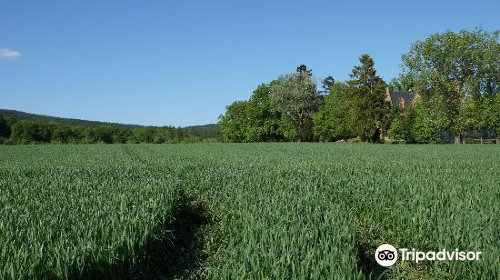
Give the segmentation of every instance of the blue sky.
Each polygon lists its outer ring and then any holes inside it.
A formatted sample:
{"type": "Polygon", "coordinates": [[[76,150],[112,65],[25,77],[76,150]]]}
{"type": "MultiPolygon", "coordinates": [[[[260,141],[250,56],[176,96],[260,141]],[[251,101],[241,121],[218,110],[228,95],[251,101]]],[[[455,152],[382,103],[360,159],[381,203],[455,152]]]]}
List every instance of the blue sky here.
{"type": "Polygon", "coordinates": [[[282,74],[294,71],[299,64],[306,64],[318,80],[330,74],[337,80],[345,80],[361,54],[368,53],[374,58],[379,75],[388,81],[399,74],[402,54],[408,51],[412,43],[431,34],[448,30],[472,29],[477,26],[489,31],[500,29],[500,1],[292,1],[92,1],[49,1],[0,0],[0,108],[55,116],[146,125],[171,125],[180,126],[215,123],[227,105],[234,101],[247,99],[258,84],[268,82],[282,74]]]}

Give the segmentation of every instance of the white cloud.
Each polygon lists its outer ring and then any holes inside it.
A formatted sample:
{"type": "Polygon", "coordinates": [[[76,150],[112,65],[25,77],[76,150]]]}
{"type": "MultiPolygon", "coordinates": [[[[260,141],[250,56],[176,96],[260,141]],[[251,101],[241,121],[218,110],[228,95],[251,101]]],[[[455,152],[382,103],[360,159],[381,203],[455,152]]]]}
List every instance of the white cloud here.
{"type": "Polygon", "coordinates": [[[20,58],[22,56],[21,52],[8,49],[9,48],[0,48],[0,59],[4,59],[13,60],[20,58]]]}

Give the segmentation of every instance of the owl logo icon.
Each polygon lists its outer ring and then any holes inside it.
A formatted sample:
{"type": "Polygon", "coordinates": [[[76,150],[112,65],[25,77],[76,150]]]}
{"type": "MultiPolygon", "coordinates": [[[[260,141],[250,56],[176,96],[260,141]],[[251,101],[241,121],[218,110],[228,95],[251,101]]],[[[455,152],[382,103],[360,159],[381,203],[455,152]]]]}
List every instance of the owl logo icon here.
{"type": "Polygon", "coordinates": [[[375,258],[377,262],[378,263],[382,266],[387,267],[392,266],[397,260],[397,251],[392,245],[388,244],[384,244],[380,246],[376,250],[375,254],[375,258]]]}

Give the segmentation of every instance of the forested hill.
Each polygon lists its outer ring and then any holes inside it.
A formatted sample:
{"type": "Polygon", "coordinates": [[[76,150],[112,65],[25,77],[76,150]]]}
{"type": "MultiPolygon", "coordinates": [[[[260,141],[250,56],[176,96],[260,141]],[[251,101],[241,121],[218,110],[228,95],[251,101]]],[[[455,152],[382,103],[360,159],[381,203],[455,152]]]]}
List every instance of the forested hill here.
{"type": "Polygon", "coordinates": [[[104,122],[67,118],[56,117],[43,115],[28,113],[15,110],[0,109],[0,115],[13,118],[17,120],[26,120],[48,122],[64,123],[68,124],[84,126],[101,126],[108,125],[120,127],[129,127],[127,128],[141,127],[140,125],[136,125],[115,123],[104,122]]]}
{"type": "MultiPolygon", "coordinates": [[[[21,111],[4,109],[0,109],[0,116],[12,118],[18,120],[26,120],[37,121],[50,122],[63,123],[84,126],[112,126],[132,128],[145,127],[141,125],[127,124],[107,122],[86,120],[78,119],[57,117],[23,112],[21,111]]],[[[218,124],[204,124],[206,125],[201,125],[187,126],[183,128],[186,130],[199,133],[204,132],[208,132],[217,134],[219,130],[218,124]]]]}
{"type": "Polygon", "coordinates": [[[216,142],[221,140],[221,133],[218,124],[212,124],[184,127],[162,126],[147,126],[113,123],[64,118],[33,114],[12,110],[0,109],[0,144],[57,143],[175,143],[198,142],[216,142]]]}

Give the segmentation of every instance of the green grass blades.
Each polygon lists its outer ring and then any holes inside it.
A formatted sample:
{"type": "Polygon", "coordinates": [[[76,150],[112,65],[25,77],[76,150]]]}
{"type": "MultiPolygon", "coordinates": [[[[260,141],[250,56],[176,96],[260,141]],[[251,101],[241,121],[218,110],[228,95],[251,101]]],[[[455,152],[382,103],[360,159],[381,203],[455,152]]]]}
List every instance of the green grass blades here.
{"type": "Polygon", "coordinates": [[[496,279],[500,271],[499,262],[500,146],[395,145],[266,143],[262,144],[13,146],[0,146],[0,279],[110,279],[169,279],[185,278],[220,279],[496,279]],[[482,252],[480,261],[448,261],[398,262],[386,270],[374,260],[375,249],[386,242],[398,248],[415,248],[422,251],[456,250],[482,252]]]}

